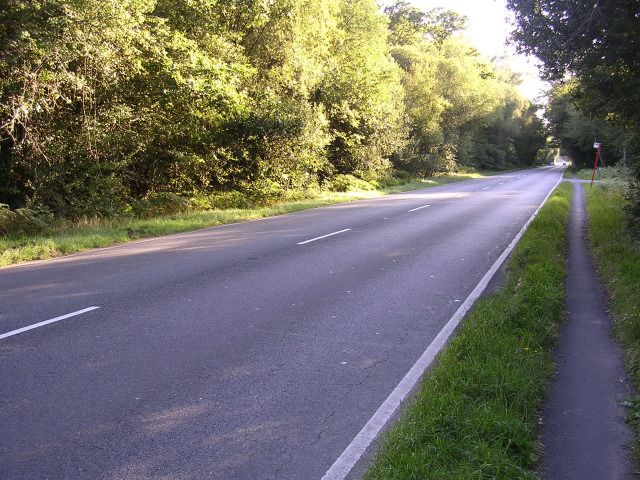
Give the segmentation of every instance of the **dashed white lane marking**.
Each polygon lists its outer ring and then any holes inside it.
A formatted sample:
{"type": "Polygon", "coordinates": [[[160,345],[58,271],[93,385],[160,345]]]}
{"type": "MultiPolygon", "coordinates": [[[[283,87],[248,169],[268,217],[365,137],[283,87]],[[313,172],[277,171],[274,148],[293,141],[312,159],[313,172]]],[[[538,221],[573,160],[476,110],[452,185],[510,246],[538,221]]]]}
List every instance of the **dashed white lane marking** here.
{"type": "Polygon", "coordinates": [[[504,184],[506,182],[499,182],[500,185],[504,184]]]}
{"type": "Polygon", "coordinates": [[[98,309],[100,307],[94,306],[73,312],[44,321],[24,327],[14,330],[8,332],[0,335],[0,339],[10,337],[26,331],[34,329],[45,325],[63,320],[72,317],[94,310],[98,309]]]}
{"type": "Polygon", "coordinates": [[[492,187],[489,186],[487,187],[483,187],[482,190],[490,189],[492,187]]]}
{"type": "Polygon", "coordinates": [[[310,239],[302,242],[301,242],[296,243],[299,245],[303,245],[312,242],[329,237],[335,235],[346,232],[352,230],[347,228],[339,231],[334,232],[321,236],[310,239]]]}
{"type": "Polygon", "coordinates": [[[429,204],[425,205],[408,210],[407,213],[412,212],[426,208],[431,206],[432,205],[429,204]]]}
{"type": "Polygon", "coordinates": [[[364,453],[418,382],[423,374],[446,344],[449,338],[455,331],[463,317],[482,293],[492,278],[516,245],[530,224],[537,215],[542,207],[562,180],[562,173],[559,179],[526,223],[498,258],[428,347],[370,419],[324,475],[321,480],[343,480],[360,459],[364,453]]]}

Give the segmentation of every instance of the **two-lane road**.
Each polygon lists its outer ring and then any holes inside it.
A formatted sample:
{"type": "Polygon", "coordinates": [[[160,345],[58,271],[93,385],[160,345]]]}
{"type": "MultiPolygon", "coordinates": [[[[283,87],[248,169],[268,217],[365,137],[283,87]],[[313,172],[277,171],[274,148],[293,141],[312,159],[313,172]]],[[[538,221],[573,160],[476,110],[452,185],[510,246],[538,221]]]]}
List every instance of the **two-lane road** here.
{"type": "Polygon", "coordinates": [[[0,478],[7,479],[207,479],[320,479],[382,403],[558,181],[562,170],[545,168],[512,173],[288,215],[137,242],[54,260],[0,269],[0,336],[0,380],[0,478]],[[25,331],[17,330],[90,307],[100,307],[25,331]]]}

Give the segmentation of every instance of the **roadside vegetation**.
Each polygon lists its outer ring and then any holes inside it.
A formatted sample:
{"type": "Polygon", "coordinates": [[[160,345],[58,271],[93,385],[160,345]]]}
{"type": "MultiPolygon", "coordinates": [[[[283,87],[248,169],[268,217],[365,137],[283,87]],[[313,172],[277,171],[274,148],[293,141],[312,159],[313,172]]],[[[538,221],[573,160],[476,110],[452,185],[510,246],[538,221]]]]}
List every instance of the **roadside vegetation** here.
{"type": "MultiPolygon", "coordinates": [[[[630,206],[628,210],[637,222],[640,217],[640,111],[637,107],[640,102],[640,49],[637,44],[640,33],[640,19],[637,0],[578,0],[570,2],[559,2],[555,0],[507,0],[508,7],[514,12],[516,28],[513,38],[522,51],[535,56],[540,60],[542,77],[552,85],[544,115],[549,125],[550,146],[560,149],[560,154],[569,157],[576,168],[588,169],[593,165],[595,153],[594,143],[600,143],[605,167],[600,173],[600,178],[619,176],[615,169],[625,170],[635,181],[628,182],[630,206]]],[[[638,229],[631,230],[632,237],[638,240],[638,229]]],[[[585,172],[583,178],[591,178],[591,172],[585,172]]]]}
{"type": "Polygon", "coordinates": [[[423,379],[421,387],[396,425],[387,433],[381,449],[367,474],[366,479],[494,479],[534,478],[539,452],[538,438],[539,412],[554,371],[552,352],[560,325],[564,318],[566,233],[572,191],[570,183],[564,182],[554,193],[529,227],[508,263],[504,288],[478,301],[458,332],[423,379]]]}
{"type": "Polygon", "coordinates": [[[316,190],[298,191],[297,195],[268,204],[239,194],[224,194],[202,199],[199,205],[176,203],[175,199],[159,197],[148,208],[145,215],[138,214],[113,216],[109,218],[87,218],[73,221],[56,219],[25,209],[14,211],[0,208],[0,225],[12,225],[0,239],[0,267],[30,260],[44,259],[143,238],[193,230],[207,227],[283,214],[360,199],[374,198],[390,194],[490,175],[494,172],[470,172],[436,175],[428,179],[395,178],[384,181],[366,182],[348,176],[337,177],[332,190],[316,190]]]}
{"type": "MultiPolygon", "coordinates": [[[[619,185],[604,184],[585,189],[588,214],[589,237],[598,270],[609,297],[609,304],[614,320],[614,330],[624,349],[627,368],[631,375],[639,392],[640,390],[640,245],[636,239],[639,225],[633,222],[628,210],[633,204],[628,200],[629,189],[619,185]],[[636,235],[631,234],[635,229],[636,235]]],[[[636,439],[640,438],[640,397],[635,397],[628,419],[636,431],[636,439]]],[[[639,451],[636,447],[636,457],[639,451]]]]}
{"type": "Polygon", "coordinates": [[[0,219],[0,234],[19,233],[13,226],[19,217],[31,216],[34,229],[48,223],[74,228],[77,223],[115,224],[122,218],[148,219],[154,216],[232,207],[247,208],[315,196],[314,191],[340,191],[355,185],[385,184],[394,177],[426,179],[466,168],[485,170],[532,165],[547,133],[535,113],[537,108],[519,94],[517,75],[480,54],[460,35],[466,18],[447,10],[422,11],[401,0],[381,10],[375,0],[233,0],[222,2],[207,0],[72,0],[5,0],[0,11],[0,198],[6,222],[0,219]]]}
{"type": "MultiPolygon", "coordinates": [[[[615,0],[558,2],[554,0],[507,0],[507,5],[515,13],[516,27],[514,39],[522,51],[534,55],[541,61],[543,77],[552,83],[545,115],[551,136],[551,146],[560,149],[562,155],[567,155],[578,170],[576,178],[590,179],[595,154],[594,143],[600,143],[605,167],[599,169],[596,178],[602,181],[590,188],[585,188],[590,242],[601,279],[608,293],[617,335],[624,347],[627,365],[640,392],[640,231],[640,111],[637,107],[640,100],[640,50],[636,41],[640,36],[640,22],[637,0],[615,0]]],[[[640,400],[635,400],[630,417],[637,434],[640,430],[640,400]]]]}
{"type": "MultiPolygon", "coordinates": [[[[626,186],[633,179],[631,169],[623,165],[617,164],[617,165],[605,167],[599,167],[596,172],[595,180],[609,181],[620,184],[620,186],[626,186]]],[[[572,174],[575,178],[585,180],[591,180],[593,171],[590,169],[581,169],[572,174]]]]}

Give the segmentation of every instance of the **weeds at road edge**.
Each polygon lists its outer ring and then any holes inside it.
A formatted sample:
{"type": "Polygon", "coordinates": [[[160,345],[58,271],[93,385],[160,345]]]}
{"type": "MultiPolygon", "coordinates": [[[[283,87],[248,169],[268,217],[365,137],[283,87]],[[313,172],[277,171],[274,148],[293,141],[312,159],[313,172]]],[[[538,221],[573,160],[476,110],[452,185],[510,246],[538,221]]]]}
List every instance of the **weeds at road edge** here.
{"type": "Polygon", "coordinates": [[[456,335],[442,353],[433,368],[425,374],[420,390],[408,406],[396,426],[390,429],[365,479],[534,479],[540,449],[537,441],[539,430],[539,412],[555,369],[552,354],[559,326],[564,319],[566,235],[572,188],[569,183],[563,182],[551,197],[532,223],[516,248],[507,267],[505,286],[498,292],[478,301],[456,335]]]}

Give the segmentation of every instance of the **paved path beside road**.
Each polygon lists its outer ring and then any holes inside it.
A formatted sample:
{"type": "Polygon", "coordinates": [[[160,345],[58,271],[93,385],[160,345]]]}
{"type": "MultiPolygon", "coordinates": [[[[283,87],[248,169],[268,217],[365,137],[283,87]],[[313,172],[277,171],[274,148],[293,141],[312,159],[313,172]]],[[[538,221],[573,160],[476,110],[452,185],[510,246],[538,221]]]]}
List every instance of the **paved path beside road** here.
{"type": "Polygon", "coordinates": [[[562,329],[557,357],[557,374],[551,389],[549,402],[543,414],[543,474],[547,480],[611,480],[634,479],[634,465],[629,450],[633,443],[633,435],[625,420],[625,410],[621,403],[631,395],[631,384],[625,373],[621,350],[612,336],[612,321],[606,309],[603,290],[595,271],[588,245],[583,190],[584,182],[573,181],[574,190],[568,237],[569,241],[567,284],[567,304],[568,318],[562,329]]]}

